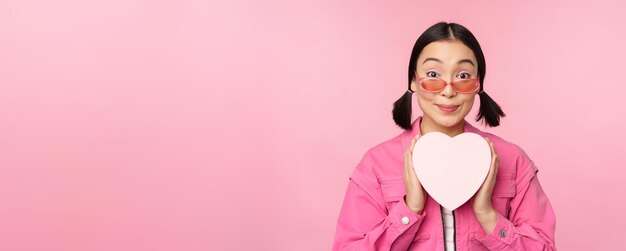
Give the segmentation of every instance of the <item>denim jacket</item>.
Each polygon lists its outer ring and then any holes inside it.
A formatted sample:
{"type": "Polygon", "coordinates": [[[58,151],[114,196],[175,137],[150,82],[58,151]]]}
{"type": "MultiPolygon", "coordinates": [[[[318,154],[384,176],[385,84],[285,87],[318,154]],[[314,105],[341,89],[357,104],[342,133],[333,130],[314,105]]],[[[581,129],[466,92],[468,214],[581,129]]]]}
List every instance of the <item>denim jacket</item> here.
{"type": "MultiPolygon", "coordinates": [[[[444,250],[444,228],[439,204],[428,195],[424,209],[421,214],[413,213],[406,204],[404,198],[406,194],[403,179],[403,156],[415,135],[420,132],[419,126],[421,116],[413,122],[413,128],[373,147],[367,151],[351,174],[337,222],[332,250],[444,250]]],[[[481,131],[465,121],[464,132],[472,132],[491,140],[499,157],[499,165],[495,184],[492,194],[492,205],[497,212],[497,224],[491,233],[486,233],[475,217],[469,201],[453,211],[455,222],[455,240],[456,250],[556,250],[554,237],[555,233],[556,218],[552,207],[537,178],[538,169],[533,162],[520,147],[495,135],[481,131]]]]}

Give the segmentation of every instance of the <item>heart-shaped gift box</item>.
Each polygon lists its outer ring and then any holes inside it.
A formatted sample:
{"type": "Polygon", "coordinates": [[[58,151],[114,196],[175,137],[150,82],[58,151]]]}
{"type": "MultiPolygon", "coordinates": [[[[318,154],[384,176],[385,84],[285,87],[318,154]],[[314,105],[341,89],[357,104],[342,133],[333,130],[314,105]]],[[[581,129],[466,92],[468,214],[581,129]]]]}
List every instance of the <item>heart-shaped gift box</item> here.
{"type": "Polygon", "coordinates": [[[459,207],[469,200],[479,189],[488,174],[491,163],[491,148],[485,139],[476,133],[462,133],[452,138],[445,134],[438,132],[430,132],[420,137],[413,148],[413,163],[416,174],[420,182],[428,194],[441,205],[449,210],[453,210],[459,207]]]}

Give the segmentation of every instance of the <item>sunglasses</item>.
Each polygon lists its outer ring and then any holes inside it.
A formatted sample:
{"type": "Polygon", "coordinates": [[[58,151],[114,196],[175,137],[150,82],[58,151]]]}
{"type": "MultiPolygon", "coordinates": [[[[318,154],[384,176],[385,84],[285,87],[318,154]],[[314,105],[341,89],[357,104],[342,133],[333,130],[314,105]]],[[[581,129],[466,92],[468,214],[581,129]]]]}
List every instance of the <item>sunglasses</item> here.
{"type": "Polygon", "coordinates": [[[475,78],[469,79],[462,79],[450,82],[450,84],[442,79],[433,77],[427,77],[419,78],[416,72],[416,76],[420,79],[418,79],[418,86],[423,90],[427,92],[436,93],[440,92],[445,89],[448,84],[452,86],[457,93],[472,93],[478,90],[480,86],[479,80],[475,78]]]}

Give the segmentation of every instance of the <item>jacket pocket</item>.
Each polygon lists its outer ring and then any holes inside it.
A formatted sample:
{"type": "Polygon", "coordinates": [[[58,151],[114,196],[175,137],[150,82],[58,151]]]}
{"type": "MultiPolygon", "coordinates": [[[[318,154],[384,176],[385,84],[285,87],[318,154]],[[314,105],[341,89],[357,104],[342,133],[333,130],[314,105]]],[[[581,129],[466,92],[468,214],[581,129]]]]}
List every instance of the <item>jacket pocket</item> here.
{"type": "Polygon", "coordinates": [[[398,201],[402,200],[405,193],[404,181],[402,177],[398,177],[392,176],[394,177],[381,177],[381,186],[382,194],[388,211],[393,204],[398,202],[398,201]]]}
{"type": "Polygon", "coordinates": [[[513,197],[515,196],[516,192],[515,188],[516,186],[514,177],[498,177],[492,193],[492,205],[499,213],[509,219],[510,207],[510,203],[513,197]]]}

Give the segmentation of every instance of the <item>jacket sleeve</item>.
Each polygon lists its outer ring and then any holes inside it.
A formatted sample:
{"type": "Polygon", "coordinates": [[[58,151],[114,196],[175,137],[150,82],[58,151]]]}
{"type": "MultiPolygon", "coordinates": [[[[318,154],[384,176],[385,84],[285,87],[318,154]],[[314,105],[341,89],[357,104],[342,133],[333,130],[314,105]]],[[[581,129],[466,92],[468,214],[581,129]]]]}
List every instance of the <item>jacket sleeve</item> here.
{"type": "Polygon", "coordinates": [[[336,231],[332,250],[407,250],[414,238],[421,223],[426,215],[425,211],[420,214],[416,214],[410,210],[402,198],[387,211],[379,183],[372,167],[373,162],[370,157],[366,154],[351,175],[337,222],[336,231]]]}
{"type": "Polygon", "coordinates": [[[525,153],[520,149],[521,154],[517,161],[518,173],[516,180],[516,195],[512,198],[509,220],[498,212],[496,226],[492,232],[488,235],[483,232],[477,235],[478,240],[491,250],[556,250],[555,242],[554,235],[555,237],[556,216],[550,203],[539,182],[537,175],[538,169],[525,153]]]}

